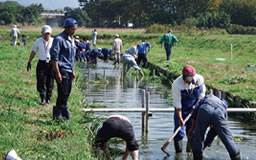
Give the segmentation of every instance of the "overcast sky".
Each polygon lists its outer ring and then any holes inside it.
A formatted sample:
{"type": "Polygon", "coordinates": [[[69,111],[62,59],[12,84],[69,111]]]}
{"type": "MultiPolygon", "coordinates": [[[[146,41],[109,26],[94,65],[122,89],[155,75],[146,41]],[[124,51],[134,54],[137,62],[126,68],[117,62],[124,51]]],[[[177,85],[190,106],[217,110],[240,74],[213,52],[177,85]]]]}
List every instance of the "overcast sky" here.
{"type": "MultiPolygon", "coordinates": [[[[41,3],[43,5],[44,9],[51,10],[60,9],[64,9],[64,7],[69,6],[67,7],[75,8],[79,7],[79,3],[78,0],[9,0],[10,1],[15,1],[19,3],[24,6],[28,6],[34,3],[35,4],[39,4],[41,3]]],[[[0,0],[0,2],[4,2],[8,0],[6,0],[0,0]]]]}

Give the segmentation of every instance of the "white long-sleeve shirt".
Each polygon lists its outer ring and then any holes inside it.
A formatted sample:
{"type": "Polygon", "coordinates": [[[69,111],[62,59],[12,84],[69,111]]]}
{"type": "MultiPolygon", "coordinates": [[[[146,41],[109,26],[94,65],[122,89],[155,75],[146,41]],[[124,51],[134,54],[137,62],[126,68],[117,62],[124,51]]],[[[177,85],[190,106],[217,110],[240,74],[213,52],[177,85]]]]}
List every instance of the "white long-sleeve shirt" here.
{"type": "Polygon", "coordinates": [[[112,49],[114,53],[121,53],[122,47],[123,47],[122,40],[120,38],[116,38],[113,42],[113,44],[112,49]]]}
{"type": "Polygon", "coordinates": [[[15,27],[13,29],[12,27],[11,35],[15,37],[19,37],[18,36],[20,33],[19,29],[15,27]]]}
{"type": "Polygon", "coordinates": [[[185,83],[182,75],[180,76],[173,82],[172,87],[172,93],[173,103],[173,107],[180,109],[182,108],[181,99],[182,99],[181,95],[181,91],[183,90],[192,89],[196,87],[201,86],[200,95],[199,94],[199,99],[203,98],[205,96],[206,88],[205,86],[203,77],[200,75],[196,74],[193,79],[194,79],[195,83],[195,84],[190,83],[190,84],[185,83]]]}

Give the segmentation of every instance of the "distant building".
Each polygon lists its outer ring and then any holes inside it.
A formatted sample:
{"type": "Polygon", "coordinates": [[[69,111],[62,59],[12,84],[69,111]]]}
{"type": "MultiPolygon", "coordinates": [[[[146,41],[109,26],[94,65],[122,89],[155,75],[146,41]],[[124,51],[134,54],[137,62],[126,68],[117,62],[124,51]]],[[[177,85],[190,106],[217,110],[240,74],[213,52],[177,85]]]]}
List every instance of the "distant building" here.
{"type": "Polygon", "coordinates": [[[64,13],[41,13],[40,15],[42,19],[45,19],[47,25],[50,25],[52,27],[63,27],[64,19],[64,13]]]}

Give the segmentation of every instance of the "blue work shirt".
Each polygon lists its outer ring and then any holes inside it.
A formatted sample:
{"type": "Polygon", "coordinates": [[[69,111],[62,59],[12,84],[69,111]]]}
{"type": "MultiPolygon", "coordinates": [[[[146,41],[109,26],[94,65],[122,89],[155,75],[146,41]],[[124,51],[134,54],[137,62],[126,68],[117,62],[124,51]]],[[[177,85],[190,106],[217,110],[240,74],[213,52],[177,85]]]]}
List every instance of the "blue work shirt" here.
{"type": "Polygon", "coordinates": [[[138,45],[138,54],[146,54],[147,52],[147,47],[150,48],[151,48],[150,43],[146,42],[142,42],[142,43],[138,45]]]}
{"type": "Polygon", "coordinates": [[[85,52],[89,54],[91,51],[90,42],[88,40],[85,44],[86,46],[85,50],[87,51],[85,52]]]}
{"type": "Polygon", "coordinates": [[[75,58],[76,48],[77,48],[74,41],[74,39],[72,36],[70,40],[64,31],[54,38],[52,46],[50,50],[51,58],[53,60],[58,61],[59,70],[69,72],[73,72],[73,68],[75,64],[75,58]]]}
{"type": "Polygon", "coordinates": [[[105,55],[111,55],[112,54],[112,50],[108,48],[102,48],[102,53],[105,55]]]}

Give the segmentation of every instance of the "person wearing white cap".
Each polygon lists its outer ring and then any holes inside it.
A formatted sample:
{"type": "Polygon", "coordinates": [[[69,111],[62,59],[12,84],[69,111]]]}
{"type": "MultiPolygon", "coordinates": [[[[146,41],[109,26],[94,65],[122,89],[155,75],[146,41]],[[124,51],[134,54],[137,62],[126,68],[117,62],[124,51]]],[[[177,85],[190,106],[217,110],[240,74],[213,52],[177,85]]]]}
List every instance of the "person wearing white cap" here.
{"type": "Polygon", "coordinates": [[[12,45],[15,46],[17,42],[17,40],[20,34],[20,32],[16,25],[14,25],[10,34],[10,35],[12,38],[12,45]]]}
{"type": "Polygon", "coordinates": [[[51,61],[50,50],[51,46],[52,48],[53,38],[51,37],[52,29],[49,25],[44,25],[41,30],[42,36],[35,41],[32,47],[32,49],[27,65],[27,71],[31,70],[31,63],[33,59],[37,52],[38,52],[38,61],[36,69],[37,83],[37,89],[40,94],[41,100],[40,105],[45,105],[47,102],[49,105],[54,84],[54,80],[52,64],[49,62],[51,61]]]}
{"type": "Polygon", "coordinates": [[[117,35],[116,33],[115,38],[113,42],[112,50],[114,55],[115,55],[115,61],[113,65],[115,65],[117,62],[119,65],[120,61],[120,55],[122,51],[123,43],[122,45],[122,40],[120,39],[118,33],[117,35]]]}

